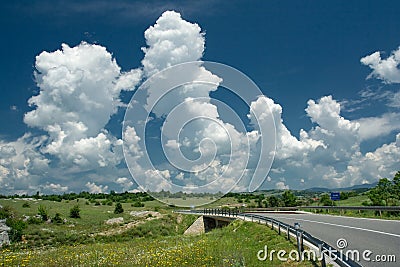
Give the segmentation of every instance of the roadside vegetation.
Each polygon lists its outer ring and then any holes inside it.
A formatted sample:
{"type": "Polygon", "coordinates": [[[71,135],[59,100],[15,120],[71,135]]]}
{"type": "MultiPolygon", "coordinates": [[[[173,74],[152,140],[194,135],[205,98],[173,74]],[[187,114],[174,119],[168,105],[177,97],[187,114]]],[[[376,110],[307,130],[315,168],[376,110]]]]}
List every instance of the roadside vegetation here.
{"type": "Polygon", "coordinates": [[[173,235],[153,235],[161,225],[152,225],[151,231],[141,237],[131,237],[107,242],[95,242],[88,244],[82,244],[64,245],[52,248],[37,250],[19,250],[14,252],[9,249],[3,250],[0,262],[5,266],[317,266],[317,263],[307,261],[299,262],[290,260],[282,262],[275,257],[273,261],[258,261],[257,256],[257,251],[264,249],[265,244],[270,249],[290,251],[296,249],[296,245],[286,240],[284,236],[278,235],[270,229],[264,226],[248,222],[236,221],[224,228],[220,228],[199,236],[173,235]]]}

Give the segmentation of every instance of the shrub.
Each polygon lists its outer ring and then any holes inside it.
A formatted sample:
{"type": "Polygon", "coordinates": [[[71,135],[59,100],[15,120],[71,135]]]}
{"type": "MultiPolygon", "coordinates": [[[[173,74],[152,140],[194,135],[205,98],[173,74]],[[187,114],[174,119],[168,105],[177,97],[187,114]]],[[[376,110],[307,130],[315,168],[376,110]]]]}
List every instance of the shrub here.
{"type": "Polygon", "coordinates": [[[13,212],[12,208],[8,206],[5,206],[0,208],[0,219],[5,219],[13,217],[13,212]]]}
{"type": "Polygon", "coordinates": [[[144,207],[144,204],[143,203],[139,201],[136,201],[132,204],[130,205],[133,207],[144,207]]]}
{"type": "Polygon", "coordinates": [[[31,216],[27,221],[28,224],[39,224],[43,222],[42,219],[38,218],[34,216],[31,216]]]}
{"type": "Polygon", "coordinates": [[[70,210],[70,217],[73,218],[80,218],[80,209],[79,205],[74,205],[70,210]]]}
{"type": "Polygon", "coordinates": [[[30,208],[30,204],[28,202],[24,202],[22,206],[24,208],[30,208]]]}
{"type": "Polygon", "coordinates": [[[115,208],[114,213],[116,214],[120,214],[124,212],[124,210],[121,203],[119,202],[117,202],[115,208]]]}
{"type": "Polygon", "coordinates": [[[52,220],[54,223],[61,224],[63,223],[63,221],[61,217],[61,214],[60,213],[56,213],[52,220]]]}
{"type": "Polygon", "coordinates": [[[6,221],[6,225],[10,227],[11,228],[11,232],[10,230],[9,235],[10,241],[15,242],[17,242],[21,240],[22,239],[23,231],[26,227],[27,226],[25,222],[19,219],[9,218],[6,221]]]}
{"type": "Polygon", "coordinates": [[[38,209],[38,213],[41,217],[43,221],[47,221],[48,219],[48,211],[46,207],[42,205],[39,205],[38,209]]]}

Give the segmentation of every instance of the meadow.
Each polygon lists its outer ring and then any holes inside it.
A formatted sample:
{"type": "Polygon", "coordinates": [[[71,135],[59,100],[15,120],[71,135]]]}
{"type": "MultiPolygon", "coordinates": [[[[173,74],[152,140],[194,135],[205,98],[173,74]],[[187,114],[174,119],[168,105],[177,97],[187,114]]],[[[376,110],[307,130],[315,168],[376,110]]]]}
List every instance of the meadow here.
{"type": "Polygon", "coordinates": [[[315,263],[306,261],[302,262],[292,261],[280,262],[276,258],[272,261],[259,261],[256,256],[258,251],[264,248],[264,245],[277,250],[283,249],[289,251],[296,248],[295,244],[287,241],[284,237],[278,235],[267,227],[249,222],[236,221],[224,228],[216,229],[206,234],[195,236],[180,235],[160,237],[133,237],[130,241],[110,242],[97,242],[92,244],[64,245],[54,248],[12,251],[7,249],[2,251],[0,258],[0,265],[5,266],[315,266],[315,263]]]}
{"type": "MultiPolygon", "coordinates": [[[[23,241],[4,247],[0,249],[0,266],[315,266],[316,264],[308,261],[300,262],[293,261],[281,262],[276,259],[272,261],[259,261],[256,253],[267,245],[270,249],[289,251],[296,248],[296,245],[265,226],[236,220],[226,227],[216,229],[205,234],[194,236],[182,235],[185,230],[197,217],[190,215],[181,215],[173,212],[173,208],[156,201],[146,201],[144,207],[135,207],[130,203],[122,203],[124,211],[122,214],[114,214],[115,204],[109,205],[95,205],[83,199],[58,202],[40,200],[0,199],[0,205],[11,207],[19,217],[36,215],[39,206],[45,206],[51,219],[58,212],[66,222],[59,224],[42,222],[37,224],[28,224],[23,236],[23,241]],[[143,217],[131,216],[129,212],[143,210],[161,213],[159,218],[149,215],[143,217]],[[79,205],[81,218],[74,219],[68,217],[69,209],[77,204],[79,205]],[[105,225],[105,220],[123,216],[124,222],[113,225],[105,225]],[[133,224],[133,227],[126,227],[133,224]]],[[[223,199],[224,203],[229,200],[223,199]]]]}

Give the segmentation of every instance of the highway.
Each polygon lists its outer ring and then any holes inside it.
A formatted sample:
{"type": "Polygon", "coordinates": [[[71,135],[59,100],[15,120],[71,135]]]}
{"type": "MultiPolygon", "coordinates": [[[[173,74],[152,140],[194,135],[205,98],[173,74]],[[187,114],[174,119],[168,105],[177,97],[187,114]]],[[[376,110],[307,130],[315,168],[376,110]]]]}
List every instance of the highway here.
{"type": "Polygon", "coordinates": [[[396,267],[400,266],[400,221],[392,220],[384,220],[361,218],[354,218],[342,216],[338,216],[314,214],[290,214],[268,213],[253,213],[276,219],[288,224],[294,225],[295,222],[299,223],[301,228],[316,237],[324,241],[337,249],[337,239],[344,238],[347,242],[347,247],[343,248],[343,252],[350,250],[358,250],[360,253],[360,259],[359,263],[363,266],[372,267],[396,267]],[[383,259],[389,255],[395,255],[396,262],[378,262],[379,258],[383,259]],[[365,250],[369,250],[373,253],[365,257],[372,259],[369,261],[364,260],[362,255],[365,250]]]}

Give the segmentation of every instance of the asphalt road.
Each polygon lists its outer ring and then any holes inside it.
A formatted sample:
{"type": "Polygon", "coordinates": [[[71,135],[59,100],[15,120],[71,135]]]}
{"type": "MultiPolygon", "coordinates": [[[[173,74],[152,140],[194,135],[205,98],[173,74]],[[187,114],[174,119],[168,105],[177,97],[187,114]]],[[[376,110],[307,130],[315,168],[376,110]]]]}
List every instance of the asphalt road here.
{"type": "Polygon", "coordinates": [[[343,238],[347,241],[347,247],[343,248],[343,252],[357,249],[360,253],[360,259],[359,263],[363,266],[379,267],[400,266],[400,221],[344,217],[345,216],[337,216],[313,214],[295,214],[253,213],[273,218],[292,225],[296,222],[300,223],[301,228],[316,237],[324,241],[337,249],[337,240],[343,238]],[[396,262],[377,262],[379,256],[381,260],[389,255],[395,255],[396,262]],[[373,253],[366,258],[371,258],[371,261],[364,260],[362,255],[365,250],[369,250],[373,253]]]}

